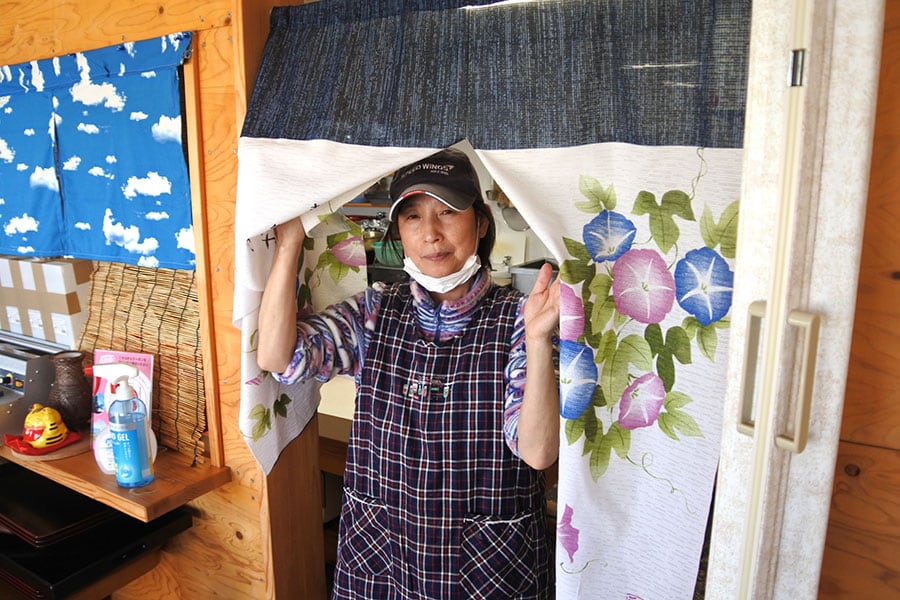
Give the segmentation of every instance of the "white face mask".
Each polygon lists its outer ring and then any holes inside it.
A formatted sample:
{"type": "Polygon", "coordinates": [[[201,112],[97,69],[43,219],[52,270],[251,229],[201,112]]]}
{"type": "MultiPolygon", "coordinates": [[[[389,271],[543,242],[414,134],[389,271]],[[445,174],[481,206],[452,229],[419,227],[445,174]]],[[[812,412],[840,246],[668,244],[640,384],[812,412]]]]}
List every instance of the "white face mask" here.
{"type": "Polygon", "coordinates": [[[445,276],[437,278],[429,276],[419,271],[411,259],[407,257],[404,260],[404,271],[410,275],[414,280],[430,292],[437,293],[446,293],[465,283],[478,272],[481,266],[480,261],[477,255],[471,255],[460,270],[445,276]]]}

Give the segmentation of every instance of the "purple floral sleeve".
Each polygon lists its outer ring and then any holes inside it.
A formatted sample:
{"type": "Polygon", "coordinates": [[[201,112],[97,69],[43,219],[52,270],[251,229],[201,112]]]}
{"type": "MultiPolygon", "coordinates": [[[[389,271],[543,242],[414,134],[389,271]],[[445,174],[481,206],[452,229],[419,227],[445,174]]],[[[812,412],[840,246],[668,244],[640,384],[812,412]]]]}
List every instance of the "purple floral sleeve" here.
{"type": "Polygon", "coordinates": [[[507,385],[505,398],[503,426],[506,443],[516,456],[520,456],[518,449],[518,422],[525,388],[526,370],[525,336],[524,317],[523,311],[525,296],[520,301],[512,338],[510,356],[504,373],[507,385]]]}
{"type": "Polygon", "coordinates": [[[357,376],[361,369],[367,346],[371,337],[377,312],[381,299],[380,289],[369,288],[347,300],[330,306],[318,313],[299,317],[297,322],[298,338],[291,361],[284,372],[271,374],[278,382],[289,384],[314,378],[324,382],[339,374],[357,376]]]}
{"type": "MultiPolygon", "coordinates": [[[[518,448],[518,423],[525,389],[526,377],[526,368],[525,329],[523,308],[527,297],[523,297],[520,301],[511,342],[511,352],[504,374],[507,386],[505,398],[503,426],[505,439],[508,446],[517,457],[521,457],[518,448]]],[[[555,334],[553,339],[554,349],[553,363],[558,370],[559,360],[559,340],[555,334]]]]}

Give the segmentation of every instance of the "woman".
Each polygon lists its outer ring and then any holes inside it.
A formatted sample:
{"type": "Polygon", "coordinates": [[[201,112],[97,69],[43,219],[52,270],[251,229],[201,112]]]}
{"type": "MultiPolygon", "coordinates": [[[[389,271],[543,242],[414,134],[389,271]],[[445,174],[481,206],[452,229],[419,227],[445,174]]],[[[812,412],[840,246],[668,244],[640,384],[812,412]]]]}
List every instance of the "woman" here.
{"type": "Polygon", "coordinates": [[[278,227],[276,254],[260,307],[258,362],[284,383],[316,378],[324,381],[339,373],[353,374],[357,383],[356,408],[348,451],[333,598],[395,598],[548,598],[552,596],[551,552],[544,531],[544,488],[541,470],[556,462],[559,440],[559,399],[552,338],[559,321],[559,283],[551,284],[551,267],[542,268],[530,296],[491,283],[489,258],[495,235],[493,217],[481,196],[475,172],[464,152],[445,150],[397,171],[391,185],[390,229],[400,238],[411,283],[376,286],[319,314],[296,319],[296,268],[305,234],[298,218],[278,227]]]}

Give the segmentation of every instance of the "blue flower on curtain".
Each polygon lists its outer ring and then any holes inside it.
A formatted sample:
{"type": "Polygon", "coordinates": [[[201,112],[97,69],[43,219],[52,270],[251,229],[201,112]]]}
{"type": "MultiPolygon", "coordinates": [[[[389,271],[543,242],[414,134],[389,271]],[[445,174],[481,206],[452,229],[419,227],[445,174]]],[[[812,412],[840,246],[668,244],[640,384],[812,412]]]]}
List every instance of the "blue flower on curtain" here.
{"type": "Polygon", "coordinates": [[[178,69],[189,53],[192,35],[188,32],[0,68],[0,228],[0,253],[37,256],[69,255],[81,258],[114,261],[153,267],[193,268],[195,263],[188,171],[182,140],[181,96],[178,69]]]}
{"type": "Polygon", "coordinates": [[[732,290],[734,275],[725,259],[711,248],[705,247],[689,251],[676,265],[674,276],[678,305],[691,314],[704,326],[722,319],[727,313],[732,303],[732,290]]]}
{"type": "MultiPolygon", "coordinates": [[[[562,312],[576,315],[572,322],[561,322],[560,378],[562,395],[561,415],[566,419],[566,434],[570,445],[583,437],[592,476],[598,480],[607,470],[613,455],[637,463],[630,456],[633,430],[656,426],[673,441],[703,435],[688,406],[693,399],[678,389],[678,366],[693,363],[693,348],[713,362],[718,340],[718,329],[730,327],[727,316],[731,306],[733,273],[726,258],[733,259],[736,241],[738,202],[727,206],[717,222],[707,206],[698,222],[693,212],[692,195],[680,190],[668,190],[659,197],[645,190],[638,193],[629,216],[612,210],[617,202],[611,185],[605,187],[591,176],[582,176],[579,187],[586,199],[575,204],[578,210],[595,216],[583,227],[583,240],[564,239],[570,257],[560,266],[562,312]],[[682,233],[674,216],[684,223],[696,224],[706,245],[682,254],[677,245],[682,233]],[[646,216],[650,237],[648,241],[635,241],[636,227],[632,219],[646,216]],[[583,385],[593,373],[597,385],[583,385]],[[580,302],[584,306],[581,313],[572,309],[580,302]]],[[[698,183],[705,169],[701,153],[701,173],[693,182],[698,183]]]]}
{"type": "Polygon", "coordinates": [[[560,389],[561,415],[568,419],[577,419],[591,403],[594,392],[598,371],[590,347],[580,343],[563,339],[560,343],[560,364],[565,366],[560,373],[560,389]]]}
{"type": "Polygon", "coordinates": [[[614,261],[630,249],[636,232],[636,227],[628,218],[620,213],[609,210],[604,210],[584,226],[583,235],[584,242],[595,262],[614,261]]]}

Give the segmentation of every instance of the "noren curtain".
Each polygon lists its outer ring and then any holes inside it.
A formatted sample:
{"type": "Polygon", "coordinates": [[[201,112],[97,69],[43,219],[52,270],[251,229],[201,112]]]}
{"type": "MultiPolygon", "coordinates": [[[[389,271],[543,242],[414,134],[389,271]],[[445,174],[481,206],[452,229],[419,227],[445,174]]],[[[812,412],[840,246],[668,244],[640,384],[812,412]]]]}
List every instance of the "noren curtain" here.
{"type": "MultiPolygon", "coordinates": [[[[268,472],[284,445],[299,433],[316,408],[316,386],[281,388],[255,366],[256,311],[271,257],[268,230],[274,224],[302,214],[309,228],[395,168],[462,140],[518,208],[560,266],[563,296],[560,364],[562,435],[558,497],[557,591],[560,598],[689,597],[693,591],[716,469],[734,264],[750,12],[749,2],[734,0],[542,0],[531,2],[392,1],[375,3],[329,0],[273,10],[270,34],[239,145],[235,319],[244,334],[241,428],[261,465],[268,472]]],[[[315,275],[314,303],[332,300],[360,283],[350,265],[315,275]]],[[[340,252],[301,271],[301,286],[321,264],[341,264],[340,252]]],[[[324,252],[329,235],[318,235],[324,252]]]]}
{"type": "Polygon", "coordinates": [[[151,39],[18,64],[0,67],[0,253],[31,256],[65,255],[157,267],[194,269],[195,259],[187,163],[182,143],[181,85],[178,68],[190,53],[191,32],[182,32],[151,39]]]}

